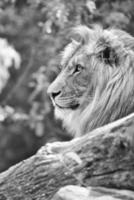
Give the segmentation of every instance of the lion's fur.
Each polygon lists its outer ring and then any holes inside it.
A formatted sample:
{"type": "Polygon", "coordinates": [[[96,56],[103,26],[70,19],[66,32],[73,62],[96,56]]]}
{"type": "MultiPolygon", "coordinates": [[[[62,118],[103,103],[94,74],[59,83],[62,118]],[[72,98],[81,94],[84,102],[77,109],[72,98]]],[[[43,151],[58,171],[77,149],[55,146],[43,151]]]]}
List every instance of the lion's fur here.
{"type": "Polygon", "coordinates": [[[87,93],[83,97],[83,103],[79,109],[73,110],[65,110],[63,111],[57,108],[55,110],[56,116],[62,119],[64,123],[71,131],[71,132],[75,132],[76,136],[79,136],[90,131],[91,130],[123,117],[133,112],[134,112],[134,48],[134,38],[125,32],[120,30],[112,29],[103,30],[102,28],[98,28],[90,29],[85,26],[79,26],[74,29],[74,33],[79,36],[79,41],[74,41],[67,46],[63,52],[62,61],[61,60],[62,65],[67,65],[70,59],[75,56],[76,52],[79,51],[83,46],[82,54],[90,54],[101,51],[102,47],[108,43],[115,51],[118,58],[118,62],[109,67],[103,63],[94,58],[90,60],[89,64],[96,74],[93,82],[89,82],[87,93]],[[94,92],[92,97],[89,97],[87,94],[91,88],[92,83],[94,86],[94,92]],[[88,48],[91,44],[94,48],[88,48]]]}

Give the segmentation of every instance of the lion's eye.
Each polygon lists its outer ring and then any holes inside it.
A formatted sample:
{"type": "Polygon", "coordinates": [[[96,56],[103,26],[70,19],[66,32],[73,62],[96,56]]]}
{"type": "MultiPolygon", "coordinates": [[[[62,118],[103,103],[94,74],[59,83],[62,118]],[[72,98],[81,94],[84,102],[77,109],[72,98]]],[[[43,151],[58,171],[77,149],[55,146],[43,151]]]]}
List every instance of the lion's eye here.
{"type": "Polygon", "coordinates": [[[83,68],[84,67],[80,64],[76,64],[75,67],[74,72],[72,73],[77,73],[81,71],[83,68]]]}

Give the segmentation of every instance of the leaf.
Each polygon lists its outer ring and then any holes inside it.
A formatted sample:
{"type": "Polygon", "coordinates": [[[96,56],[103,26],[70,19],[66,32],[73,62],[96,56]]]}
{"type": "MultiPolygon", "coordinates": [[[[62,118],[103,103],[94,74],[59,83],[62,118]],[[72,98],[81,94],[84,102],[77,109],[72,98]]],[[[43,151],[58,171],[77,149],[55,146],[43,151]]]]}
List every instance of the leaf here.
{"type": "Polygon", "coordinates": [[[91,13],[93,14],[96,9],[96,6],[94,1],[89,0],[86,2],[86,6],[90,12],[91,13]]]}
{"type": "Polygon", "coordinates": [[[17,70],[20,66],[21,62],[21,58],[18,52],[10,45],[9,44],[6,39],[2,39],[1,37],[0,42],[0,50],[1,48],[0,55],[0,93],[1,93],[3,89],[6,85],[8,80],[10,77],[9,68],[11,67],[15,67],[17,70]]]}
{"type": "Polygon", "coordinates": [[[129,19],[124,13],[120,12],[114,12],[116,11],[112,12],[107,16],[106,20],[107,24],[116,26],[117,27],[122,28],[126,27],[129,23],[129,19]]]}

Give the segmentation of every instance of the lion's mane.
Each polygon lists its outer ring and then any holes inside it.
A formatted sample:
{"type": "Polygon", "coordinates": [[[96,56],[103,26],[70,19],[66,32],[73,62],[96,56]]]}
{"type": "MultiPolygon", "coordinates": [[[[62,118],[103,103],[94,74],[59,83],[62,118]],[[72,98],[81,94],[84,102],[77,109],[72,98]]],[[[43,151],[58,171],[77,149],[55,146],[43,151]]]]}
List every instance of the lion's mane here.
{"type": "MultiPolygon", "coordinates": [[[[66,126],[70,128],[72,132],[76,132],[76,135],[79,136],[88,132],[96,128],[104,125],[114,121],[134,112],[134,50],[134,38],[130,35],[124,31],[116,29],[110,29],[104,30],[98,27],[92,30],[85,26],[81,26],[76,28],[75,28],[74,32],[79,36],[79,41],[80,47],[88,43],[90,44],[89,40],[101,41],[103,46],[103,39],[108,41],[112,48],[116,54],[117,58],[116,64],[110,67],[106,67],[103,63],[98,63],[98,59],[97,61],[93,59],[89,64],[91,66],[97,66],[96,75],[94,82],[96,81],[96,84],[93,97],[92,102],[84,99],[83,102],[84,102],[80,109],[77,109],[73,111],[66,111],[61,118],[62,118],[66,126]]],[[[72,43],[71,45],[67,46],[63,54],[63,62],[67,61],[71,55],[75,54],[76,49],[78,44],[72,43]]],[[[58,115],[62,115],[60,111],[56,111],[58,115]]],[[[89,88],[91,84],[90,81],[89,88]]],[[[87,98],[86,96],[82,98],[87,98]]]]}

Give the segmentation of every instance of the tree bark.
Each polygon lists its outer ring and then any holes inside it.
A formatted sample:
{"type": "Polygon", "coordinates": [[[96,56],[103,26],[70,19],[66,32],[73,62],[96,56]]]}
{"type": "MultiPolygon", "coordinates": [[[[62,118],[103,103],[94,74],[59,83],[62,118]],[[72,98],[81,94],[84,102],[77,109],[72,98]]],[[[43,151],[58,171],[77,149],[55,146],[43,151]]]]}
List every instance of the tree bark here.
{"type": "Polygon", "coordinates": [[[103,197],[100,199],[119,199],[134,200],[134,114],[132,114],[122,119],[93,131],[80,138],[76,138],[69,142],[53,143],[45,146],[40,149],[37,154],[22,162],[10,168],[6,171],[0,174],[0,200],[33,200],[66,199],[64,200],[73,199],[80,199],[78,198],[64,197],[63,190],[65,195],[67,191],[71,191],[71,195],[83,192],[83,190],[88,191],[87,196],[82,199],[98,199],[98,197],[103,197]],[[74,186],[67,186],[72,185],[74,186]]]}

